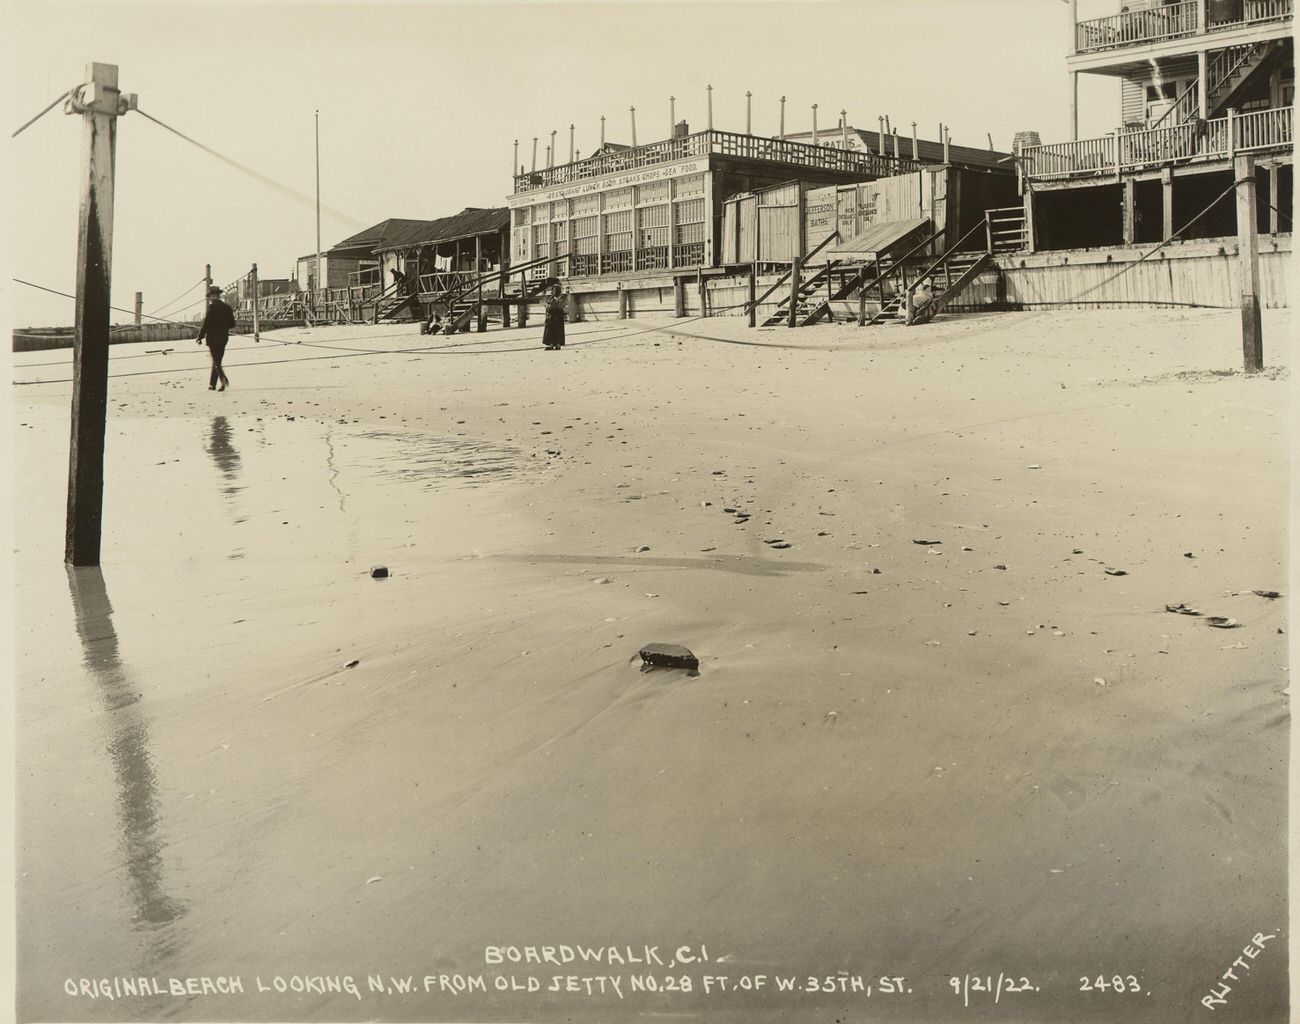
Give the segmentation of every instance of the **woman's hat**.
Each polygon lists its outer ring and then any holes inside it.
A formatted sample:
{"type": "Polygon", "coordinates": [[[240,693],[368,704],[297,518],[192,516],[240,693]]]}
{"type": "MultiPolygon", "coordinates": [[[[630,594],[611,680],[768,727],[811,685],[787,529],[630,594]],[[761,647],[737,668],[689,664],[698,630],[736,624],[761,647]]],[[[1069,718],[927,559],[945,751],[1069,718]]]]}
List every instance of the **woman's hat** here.
{"type": "Polygon", "coordinates": [[[219,286],[213,285],[208,288],[208,295],[218,295],[222,294],[222,290],[219,286]]]}

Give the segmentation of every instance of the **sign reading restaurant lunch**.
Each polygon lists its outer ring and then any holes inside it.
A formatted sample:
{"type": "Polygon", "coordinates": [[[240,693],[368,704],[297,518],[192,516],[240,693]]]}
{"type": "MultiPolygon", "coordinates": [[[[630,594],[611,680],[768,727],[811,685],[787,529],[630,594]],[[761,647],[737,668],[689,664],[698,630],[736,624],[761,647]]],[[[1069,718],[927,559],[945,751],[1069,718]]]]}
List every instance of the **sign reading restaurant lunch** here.
{"type": "Polygon", "coordinates": [[[507,197],[508,205],[512,208],[535,205],[542,202],[556,201],[593,193],[693,174],[707,170],[707,159],[694,159],[677,163],[658,165],[631,171],[584,179],[561,186],[543,190],[536,190],[507,197]]]}

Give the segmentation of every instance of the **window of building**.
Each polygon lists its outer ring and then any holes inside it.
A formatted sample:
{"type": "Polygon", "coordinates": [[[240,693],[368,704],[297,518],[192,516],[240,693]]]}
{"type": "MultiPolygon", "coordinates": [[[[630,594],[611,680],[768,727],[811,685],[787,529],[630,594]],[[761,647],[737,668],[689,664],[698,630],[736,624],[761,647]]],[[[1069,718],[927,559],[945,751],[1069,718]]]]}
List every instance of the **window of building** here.
{"type": "Polygon", "coordinates": [[[673,181],[673,196],[678,199],[696,196],[703,196],[705,189],[705,174],[696,174],[678,178],[673,181]]]}
{"type": "Polygon", "coordinates": [[[670,183],[666,181],[645,184],[637,187],[637,201],[639,205],[667,202],[669,198],[669,189],[670,183]]]}
{"type": "Polygon", "coordinates": [[[633,191],[631,187],[619,189],[613,189],[603,193],[604,211],[610,211],[631,209],[633,201],[633,191]]]}
{"type": "Polygon", "coordinates": [[[642,207],[637,210],[637,244],[636,261],[637,269],[662,269],[670,266],[670,205],[666,203],[642,207]]]}
{"type": "Polygon", "coordinates": [[[704,261],[705,224],[706,212],[704,198],[694,198],[676,202],[676,225],[673,242],[672,265],[677,267],[703,265],[704,261]]]}
{"type": "Polygon", "coordinates": [[[571,273],[575,276],[586,276],[599,274],[599,215],[576,217],[573,222],[573,243],[571,259],[571,273]]]}
{"type": "Polygon", "coordinates": [[[628,209],[604,214],[604,244],[601,265],[601,273],[607,273],[631,270],[631,258],[633,231],[632,211],[628,209]]]}

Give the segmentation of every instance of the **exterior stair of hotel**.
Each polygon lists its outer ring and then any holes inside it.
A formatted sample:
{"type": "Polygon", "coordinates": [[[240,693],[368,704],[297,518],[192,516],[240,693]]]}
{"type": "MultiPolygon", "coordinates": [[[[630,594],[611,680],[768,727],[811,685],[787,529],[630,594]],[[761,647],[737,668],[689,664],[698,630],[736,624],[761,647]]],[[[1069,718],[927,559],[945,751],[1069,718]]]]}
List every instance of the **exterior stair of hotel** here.
{"type": "MultiPolygon", "coordinates": [[[[1211,118],[1222,115],[1228,108],[1236,105],[1244,93],[1259,80],[1270,75],[1282,54],[1284,44],[1280,39],[1231,47],[1217,53],[1207,66],[1208,97],[1207,112],[1211,118]]],[[[1149,128],[1168,127],[1187,123],[1197,118],[1199,111],[1198,85],[1194,80],[1161,117],[1151,124],[1149,128]]]]}

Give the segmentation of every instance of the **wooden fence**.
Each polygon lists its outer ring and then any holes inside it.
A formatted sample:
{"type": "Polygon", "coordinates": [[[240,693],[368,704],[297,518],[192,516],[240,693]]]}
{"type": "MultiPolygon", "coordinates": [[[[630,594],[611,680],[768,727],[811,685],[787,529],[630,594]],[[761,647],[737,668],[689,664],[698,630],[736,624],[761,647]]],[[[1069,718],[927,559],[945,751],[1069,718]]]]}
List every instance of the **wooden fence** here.
{"type": "MultiPolygon", "coordinates": [[[[1006,304],[1017,308],[1086,308],[1133,305],[1140,306],[1180,305],[1239,308],[1241,288],[1235,238],[1170,245],[1145,261],[1141,258],[1151,247],[1096,250],[1080,250],[996,257],[1004,278],[1006,304]]],[[[1288,307],[1287,279],[1292,259],[1290,238],[1282,237],[1260,243],[1260,305],[1269,308],[1288,307]]]]}

